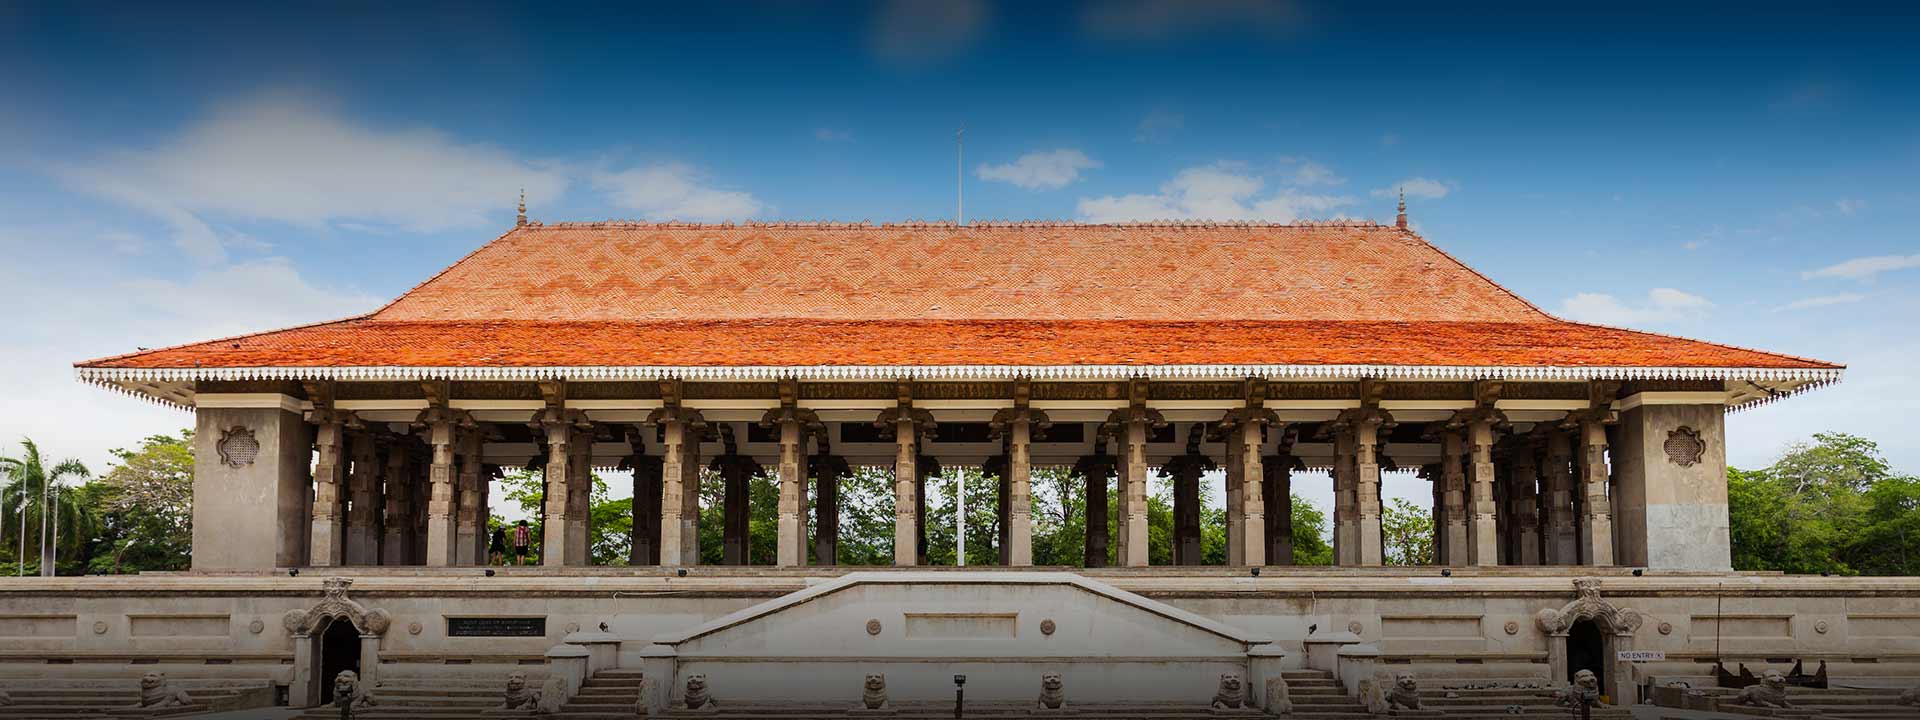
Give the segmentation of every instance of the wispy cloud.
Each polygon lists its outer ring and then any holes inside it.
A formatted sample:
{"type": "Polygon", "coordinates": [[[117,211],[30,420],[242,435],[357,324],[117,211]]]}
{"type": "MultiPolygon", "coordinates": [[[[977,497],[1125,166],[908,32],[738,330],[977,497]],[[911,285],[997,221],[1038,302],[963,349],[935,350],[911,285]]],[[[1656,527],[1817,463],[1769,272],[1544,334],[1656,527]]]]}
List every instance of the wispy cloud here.
{"type": "Polygon", "coordinates": [[[1164,142],[1183,127],[1185,119],[1184,115],[1166,108],[1156,108],[1145,115],[1137,124],[1134,142],[1164,142]]]}
{"type": "Polygon", "coordinates": [[[608,201],[617,207],[638,211],[648,220],[715,221],[745,219],[764,212],[766,205],[750,193],[713,187],[705,176],[687,165],[676,163],[663,163],[615,172],[598,173],[593,179],[594,187],[605,194],[608,201]]]}
{"type": "Polygon", "coordinates": [[[1861,210],[1866,208],[1867,202],[1863,200],[1848,198],[1843,198],[1835,201],[1835,207],[1842,215],[1852,215],[1861,210]]]}
{"type": "Polygon", "coordinates": [[[1788,311],[1855,303],[1866,300],[1866,295],[1854,293],[1845,293],[1835,295],[1817,296],[1800,299],[1779,307],[1775,310],[1788,311]]]}
{"type": "Polygon", "coordinates": [[[1291,172],[1283,180],[1290,184],[1306,187],[1321,185],[1343,185],[1347,180],[1326,166],[1310,160],[1289,157],[1280,159],[1282,164],[1291,168],[1291,172]]]}
{"type": "Polygon", "coordinates": [[[838,143],[851,142],[853,138],[850,132],[823,127],[814,130],[814,136],[817,141],[824,143],[838,143]]]}
{"type": "Polygon", "coordinates": [[[1558,310],[1559,315],[1571,320],[1623,327],[1667,324],[1704,318],[1715,305],[1703,297],[1672,288],[1656,288],[1649,291],[1645,299],[1634,301],[1624,301],[1612,295],[1603,293],[1579,293],[1564,301],[1558,310]]]}
{"type": "Polygon", "coordinates": [[[1290,186],[1265,196],[1261,192],[1266,183],[1262,177],[1245,171],[1242,165],[1229,162],[1184,169],[1152,194],[1134,194],[1081,199],[1076,208],[1081,219],[1091,222],[1113,222],[1170,219],[1255,220],[1285,222],[1326,214],[1355,202],[1352,197],[1312,194],[1290,186]]]}
{"type": "Polygon", "coordinates": [[[71,186],[155,216],[171,228],[175,244],[206,263],[223,260],[235,234],[219,228],[223,220],[265,220],[310,225],[344,222],[391,226],[418,233],[485,225],[490,217],[510,211],[515,194],[524,187],[531,201],[542,202],[559,196],[568,182],[559,168],[522,160],[494,146],[459,141],[430,128],[380,128],[353,121],[329,104],[301,94],[267,93],[216,107],[210,115],[154,147],[114,151],[86,161],[54,166],[53,172],[71,186]]]}
{"type": "Polygon", "coordinates": [[[1289,29],[1302,20],[1302,11],[1296,3],[1285,0],[1096,0],[1084,4],[1080,16],[1081,27],[1088,33],[1108,39],[1158,41],[1195,32],[1229,30],[1271,32],[1289,29]]]}
{"type": "Polygon", "coordinates": [[[921,65],[946,59],[968,48],[986,27],[992,8],[983,0],[890,0],[882,5],[874,17],[869,39],[872,51],[880,59],[898,64],[921,65]]]}
{"type": "Polygon", "coordinates": [[[1449,182],[1444,182],[1423,177],[1412,177],[1400,181],[1391,187],[1373,189],[1371,196],[1385,198],[1394,198],[1403,191],[1407,197],[1422,199],[1440,199],[1445,197],[1457,186],[1449,182]]]}
{"type": "Polygon", "coordinates": [[[1803,278],[1836,278],[1866,281],[1871,280],[1881,273],[1920,267],[1920,254],[1913,255],[1895,255],[1875,256],[1856,258],[1803,273],[1803,278]]]}
{"type": "Polygon", "coordinates": [[[1078,180],[1082,171],[1101,167],[1101,163],[1089,157],[1078,149],[1064,149],[1027,153],[1012,163],[993,165],[981,164],[976,171],[976,176],[983,180],[1005,182],[1027,189],[1059,189],[1078,180]]]}

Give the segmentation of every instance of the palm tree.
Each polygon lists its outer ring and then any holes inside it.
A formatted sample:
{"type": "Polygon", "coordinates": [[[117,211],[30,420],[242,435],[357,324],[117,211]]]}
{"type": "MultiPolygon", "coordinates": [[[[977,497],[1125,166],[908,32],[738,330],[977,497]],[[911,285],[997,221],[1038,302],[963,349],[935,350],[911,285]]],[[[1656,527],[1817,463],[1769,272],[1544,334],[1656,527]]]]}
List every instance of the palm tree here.
{"type": "Polygon", "coordinates": [[[53,576],[56,542],[75,549],[89,537],[94,519],[72,491],[62,491],[61,481],[68,477],[85,478],[90,473],[77,459],[66,459],[48,469],[37,446],[31,439],[22,439],[24,453],[18,458],[0,457],[0,471],[12,481],[0,494],[0,539],[7,539],[7,530],[13,530],[13,544],[19,551],[19,574],[24,574],[24,561],[29,537],[37,536],[41,552],[39,564],[41,576],[53,576]]]}

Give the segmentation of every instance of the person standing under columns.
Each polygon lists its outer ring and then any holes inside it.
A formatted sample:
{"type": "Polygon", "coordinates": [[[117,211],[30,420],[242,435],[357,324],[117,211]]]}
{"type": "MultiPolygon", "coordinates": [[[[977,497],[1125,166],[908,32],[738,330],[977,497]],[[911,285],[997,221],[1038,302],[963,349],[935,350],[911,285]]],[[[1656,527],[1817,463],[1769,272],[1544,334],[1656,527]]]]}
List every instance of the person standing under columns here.
{"type": "Polygon", "coordinates": [[[921,500],[919,491],[922,482],[918,467],[920,434],[933,432],[935,422],[930,412],[913,408],[913,380],[901,379],[896,382],[896,406],[881,412],[874,425],[885,435],[890,433],[896,442],[897,450],[894,471],[895,505],[894,552],[895,566],[912,566],[920,563],[922,535],[920,524],[921,500]]]}
{"type": "Polygon", "coordinates": [[[1007,440],[1005,479],[1007,490],[1007,551],[1004,555],[1006,566],[1032,566],[1031,443],[1036,432],[1044,432],[1051,424],[1045,413],[1030,408],[1030,383],[1021,378],[1014,383],[1014,407],[997,412],[990,424],[995,434],[1005,436],[1007,440]]]}

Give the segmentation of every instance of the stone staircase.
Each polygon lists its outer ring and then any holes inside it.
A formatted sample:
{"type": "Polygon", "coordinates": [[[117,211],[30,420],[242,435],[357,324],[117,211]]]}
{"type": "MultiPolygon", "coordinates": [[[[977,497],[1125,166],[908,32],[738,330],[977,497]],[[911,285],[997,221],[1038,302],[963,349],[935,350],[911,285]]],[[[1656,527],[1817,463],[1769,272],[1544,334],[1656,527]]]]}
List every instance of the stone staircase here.
{"type": "Polygon", "coordinates": [[[642,678],[642,673],[636,669],[609,669],[597,673],[587,680],[572,700],[565,704],[560,713],[550,716],[564,720],[601,720],[630,719],[636,717],[635,706],[639,702],[642,678]]]}
{"type": "MultiPolygon", "coordinates": [[[[372,691],[374,706],[356,710],[352,716],[357,720],[467,720],[475,718],[517,718],[535,716],[531,712],[499,710],[503,690],[500,680],[405,678],[382,683],[372,691]]],[[[641,674],[638,670],[611,669],[600,672],[589,679],[571,701],[564,705],[561,712],[536,717],[557,720],[629,720],[636,717],[634,709],[639,697],[641,674]]],[[[311,709],[300,715],[298,720],[339,720],[339,710],[329,706],[311,709]]]]}
{"type": "Polygon", "coordinates": [[[1920,707],[1899,705],[1899,697],[1902,691],[1896,688],[1834,688],[1826,689],[1788,688],[1788,700],[1794,707],[1785,709],[1739,706],[1730,703],[1737,691],[1719,688],[1707,688],[1705,694],[1722,700],[1716,707],[1720,712],[1756,717],[1805,719],[1810,720],[1912,720],[1920,717],[1920,707]]]}
{"type": "MultiPolygon", "coordinates": [[[[1579,709],[1560,706],[1551,689],[1510,687],[1484,687],[1480,688],[1422,688],[1423,709],[1436,712],[1435,717],[1443,717],[1449,720],[1510,720],[1514,718],[1580,718],[1579,709]]],[[[1607,705],[1590,709],[1590,717],[1596,720],[1631,720],[1634,716],[1626,706],[1607,705]]]]}
{"type": "Polygon", "coordinates": [[[44,679],[22,680],[9,679],[0,685],[11,697],[11,704],[0,706],[0,718],[42,718],[47,719],[86,718],[151,718],[184,716],[224,710],[270,706],[273,698],[273,686],[266,681],[242,682],[210,680],[173,680],[169,687],[187,692],[194,704],[182,707],[145,709],[135,707],[139,697],[136,680],[56,680],[44,679]]]}

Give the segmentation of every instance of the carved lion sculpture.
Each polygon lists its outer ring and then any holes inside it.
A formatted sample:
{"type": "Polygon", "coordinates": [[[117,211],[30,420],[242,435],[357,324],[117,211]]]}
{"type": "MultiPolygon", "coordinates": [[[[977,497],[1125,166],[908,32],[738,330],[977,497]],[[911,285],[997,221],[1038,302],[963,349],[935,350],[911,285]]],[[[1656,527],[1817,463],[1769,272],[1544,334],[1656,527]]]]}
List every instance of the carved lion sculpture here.
{"type": "Polygon", "coordinates": [[[1293,707],[1290,697],[1290,690],[1284,678],[1278,676],[1268,679],[1265,689],[1265,709],[1268,714],[1284,716],[1292,713],[1293,707]]]}
{"type": "Polygon", "coordinates": [[[1422,706],[1418,681],[1412,673],[1408,672],[1396,673],[1394,685],[1387,695],[1387,702],[1390,710],[1397,709],[1420,710],[1422,706]]]}
{"type": "Polygon", "coordinates": [[[1793,707],[1787,698],[1785,677],[1778,670],[1768,670],[1760,683],[1742,689],[1734,699],[1733,704],[1756,707],[1787,708],[1793,707]]]}
{"type": "Polygon", "coordinates": [[[702,673],[694,673],[687,676],[683,704],[685,709],[692,710],[711,710],[717,708],[717,703],[710,695],[706,675],[702,673]]]}
{"type": "Polygon", "coordinates": [[[1040,709],[1049,710],[1059,710],[1066,706],[1063,688],[1064,684],[1062,674],[1055,672],[1047,672],[1042,674],[1041,681],[1041,691],[1037,704],[1040,709]]]}
{"type": "Polygon", "coordinates": [[[867,673],[863,682],[862,705],[866,710],[881,710],[889,708],[885,673],[867,673]]]}
{"type": "Polygon", "coordinates": [[[1210,706],[1215,709],[1238,709],[1243,707],[1245,703],[1245,691],[1243,679],[1240,673],[1230,672],[1221,674],[1217,691],[1210,706]]]}
{"type": "Polygon", "coordinates": [[[503,695],[503,704],[498,707],[504,710],[531,710],[538,707],[541,694],[537,691],[529,688],[527,674],[521,671],[513,671],[507,676],[505,689],[503,695]]]}
{"type": "Polygon", "coordinates": [[[372,707],[375,703],[370,691],[360,687],[359,676],[354,671],[349,670],[338,673],[333,681],[334,703],[337,707],[350,705],[355,708],[372,707]]]}
{"type": "Polygon", "coordinates": [[[172,689],[168,680],[163,673],[155,672],[148,672],[140,679],[140,692],[139,701],[136,707],[143,708],[167,708],[191,705],[193,701],[185,691],[172,689]]]}

